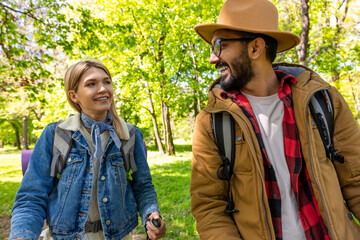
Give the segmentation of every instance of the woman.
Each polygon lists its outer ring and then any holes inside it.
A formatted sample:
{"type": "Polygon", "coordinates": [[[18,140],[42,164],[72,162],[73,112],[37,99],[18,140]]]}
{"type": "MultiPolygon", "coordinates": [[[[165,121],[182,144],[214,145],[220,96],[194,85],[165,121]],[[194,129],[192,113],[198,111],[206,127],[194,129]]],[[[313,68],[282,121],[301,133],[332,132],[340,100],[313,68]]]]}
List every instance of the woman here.
{"type": "Polygon", "coordinates": [[[65,74],[64,82],[68,103],[78,112],[61,123],[57,127],[74,132],[72,136],[72,145],[66,161],[66,166],[62,171],[59,180],[55,182],[50,173],[56,123],[49,124],[44,130],[33,151],[28,168],[16,196],[12,212],[10,239],[38,239],[42,229],[45,217],[49,227],[41,234],[47,239],[131,239],[130,233],[138,224],[138,211],[143,222],[147,227],[149,238],[154,240],[162,237],[166,231],[166,224],[161,220],[157,199],[146,158],[141,131],[135,127],[135,143],[134,154],[137,171],[133,172],[129,181],[127,177],[120,148],[122,141],[129,139],[129,131],[125,122],[117,115],[114,100],[111,76],[107,68],[101,63],[95,60],[83,60],[70,67],[65,74]],[[149,219],[157,219],[162,225],[157,229],[153,224],[147,224],[149,219]]]}

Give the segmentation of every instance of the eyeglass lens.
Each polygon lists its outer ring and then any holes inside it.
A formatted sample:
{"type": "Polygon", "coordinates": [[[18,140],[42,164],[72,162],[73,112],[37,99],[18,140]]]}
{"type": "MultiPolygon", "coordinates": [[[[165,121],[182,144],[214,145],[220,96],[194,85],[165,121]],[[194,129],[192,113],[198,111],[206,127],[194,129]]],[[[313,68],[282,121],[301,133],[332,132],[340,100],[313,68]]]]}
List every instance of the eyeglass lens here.
{"type": "Polygon", "coordinates": [[[210,54],[213,53],[218,57],[220,56],[221,52],[221,40],[223,39],[218,39],[213,43],[215,44],[211,47],[211,51],[210,54]]]}

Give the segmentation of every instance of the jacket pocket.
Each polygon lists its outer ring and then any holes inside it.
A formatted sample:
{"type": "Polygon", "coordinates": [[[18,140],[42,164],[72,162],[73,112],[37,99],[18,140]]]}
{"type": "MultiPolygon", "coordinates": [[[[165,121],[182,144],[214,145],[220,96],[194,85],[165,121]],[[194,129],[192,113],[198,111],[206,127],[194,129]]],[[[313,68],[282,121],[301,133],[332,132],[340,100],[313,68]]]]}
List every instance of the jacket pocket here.
{"type": "MultiPolygon", "coordinates": [[[[115,178],[115,182],[118,186],[119,184],[123,187],[121,188],[126,187],[127,183],[126,172],[124,166],[122,155],[121,153],[114,153],[116,154],[112,154],[107,157],[110,162],[111,162],[113,172],[112,170],[113,177],[115,178]]],[[[125,190],[126,189],[122,189],[123,194],[125,190]]]]}
{"type": "Polygon", "coordinates": [[[72,182],[75,177],[80,173],[80,170],[85,158],[86,152],[87,151],[81,151],[75,150],[77,151],[71,151],[67,157],[65,167],[60,175],[59,183],[62,182],[62,183],[67,182],[72,182]]]}
{"type": "Polygon", "coordinates": [[[250,151],[249,146],[242,132],[240,131],[236,131],[235,138],[235,159],[234,168],[233,172],[239,174],[245,174],[247,175],[252,174],[253,168],[253,158],[250,151]]]}

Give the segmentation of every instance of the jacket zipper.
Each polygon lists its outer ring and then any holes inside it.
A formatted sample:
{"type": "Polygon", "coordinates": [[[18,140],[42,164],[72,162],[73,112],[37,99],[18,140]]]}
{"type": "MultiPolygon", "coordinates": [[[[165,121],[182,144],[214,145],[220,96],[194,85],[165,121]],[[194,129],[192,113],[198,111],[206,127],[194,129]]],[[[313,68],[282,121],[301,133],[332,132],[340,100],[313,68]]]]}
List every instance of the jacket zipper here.
{"type": "MultiPolygon", "coordinates": [[[[319,190],[320,195],[322,204],[323,204],[327,222],[328,231],[331,237],[331,239],[334,239],[332,230],[330,226],[329,215],[327,210],[325,206],[324,199],[319,183],[314,171],[313,161],[311,148],[310,139],[310,133],[308,119],[307,114],[309,111],[309,104],[312,96],[317,92],[322,91],[320,90],[316,91],[315,91],[311,97],[308,100],[305,113],[306,125],[308,139],[309,147],[309,154],[311,166],[311,169],[316,183],[319,190]]],[[[324,90],[328,90],[330,88],[328,88],[324,90]]]]}
{"type": "MultiPolygon", "coordinates": [[[[272,239],[272,236],[269,224],[267,218],[267,214],[265,206],[264,197],[264,188],[262,183],[261,184],[261,193],[262,205],[264,210],[265,216],[265,223],[269,233],[270,239],[272,239]]],[[[259,176],[261,180],[262,180],[261,174],[259,172],[259,176]]],[[[263,182],[264,181],[260,181],[262,182],[263,182]]]]}
{"type": "MultiPolygon", "coordinates": [[[[269,222],[268,221],[267,217],[267,213],[264,200],[264,185],[262,183],[264,182],[262,177],[261,174],[260,169],[259,171],[260,182],[261,188],[261,201],[265,216],[265,224],[267,228],[269,234],[270,240],[272,239],[272,235],[269,222]]],[[[247,139],[252,139],[249,136],[246,136],[250,138],[247,139]]],[[[233,115],[229,112],[227,112],[231,114],[229,115],[233,115]]],[[[239,125],[240,127],[240,123],[238,123],[239,125]]],[[[256,159],[256,155],[255,153],[255,157],[256,159]]],[[[245,131],[244,134],[246,134],[245,131]]],[[[249,135],[248,133],[247,135],[249,135]]]]}

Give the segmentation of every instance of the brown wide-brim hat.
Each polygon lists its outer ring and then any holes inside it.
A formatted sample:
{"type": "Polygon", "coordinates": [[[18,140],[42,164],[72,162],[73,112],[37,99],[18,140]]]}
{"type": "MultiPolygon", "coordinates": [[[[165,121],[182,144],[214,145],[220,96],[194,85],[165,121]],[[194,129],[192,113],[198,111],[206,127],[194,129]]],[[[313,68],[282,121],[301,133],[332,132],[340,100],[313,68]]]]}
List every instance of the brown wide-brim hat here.
{"type": "Polygon", "coordinates": [[[197,24],[194,28],[197,34],[210,44],[214,35],[215,31],[222,29],[232,30],[263,34],[271,37],[277,40],[278,45],[277,52],[282,52],[291,49],[300,43],[300,38],[295,34],[278,30],[278,11],[274,4],[266,0],[226,0],[221,10],[216,24],[197,24]]]}

